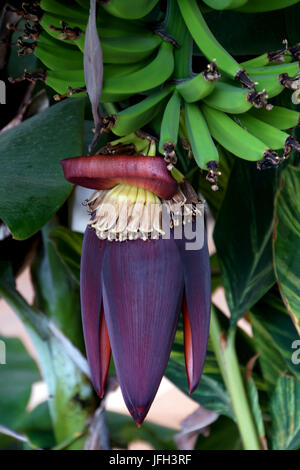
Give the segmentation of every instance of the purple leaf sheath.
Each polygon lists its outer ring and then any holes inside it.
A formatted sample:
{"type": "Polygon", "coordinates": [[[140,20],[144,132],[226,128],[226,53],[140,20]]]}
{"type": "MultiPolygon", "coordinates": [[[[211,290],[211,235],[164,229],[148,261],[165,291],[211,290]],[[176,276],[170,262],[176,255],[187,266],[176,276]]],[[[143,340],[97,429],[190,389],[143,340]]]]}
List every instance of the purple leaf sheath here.
{"type": "Polygon", "coordinates": [[[93,148],[96,143],[100,133],[101,121],[99,110],[99,103],[102,91],[103,77],[103,58],[101,45],[96,24],[96,0],[90,0],[90,7],[89,18],[85,34],[84,53],[84,69],[85,81],[87,90],[91,104],[95,127],[95,134],[91,144],[90,143],[89,152],[93,148]]]}

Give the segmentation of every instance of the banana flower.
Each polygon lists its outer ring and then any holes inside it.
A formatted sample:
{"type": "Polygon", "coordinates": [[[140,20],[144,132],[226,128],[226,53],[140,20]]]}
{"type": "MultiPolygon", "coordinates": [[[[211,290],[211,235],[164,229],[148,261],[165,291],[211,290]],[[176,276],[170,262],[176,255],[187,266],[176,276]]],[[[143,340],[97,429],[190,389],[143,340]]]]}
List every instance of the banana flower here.
{"type": "MultiPolygon", "coordinates": [[[[65,178],[72,183],[96,190],[87,203],[91,218],[84,235],[81,265],[81,296],[82,318],[86,350],[94,387],[99,397],[103,396],[112,351],[117,376],[127,408],[138,425],[142,423],[153,401],[167,365],[181,311],[183,315],[185,361],[190,393],[198,386],[204,364],[209,331],[210,305],[210,269],[206,235],[202,249],[187,250],[185,236],[180,239],[174,236],[175,226],[181,223],[175,208],[177,201],[184,212],[184,203],[188,198],[172,177],[163,158],[148,156],[119,156],[97,155],[90,157],[70,158],[62,161],[65,178]],[[169,206],[171,217],[171,230],[168,239],[163,237],[162,220],[162,205],[165,201],[169,206]]],[[[193,208],[189,213],[191,225],[195,217],[195,198],[193,208]]]]}

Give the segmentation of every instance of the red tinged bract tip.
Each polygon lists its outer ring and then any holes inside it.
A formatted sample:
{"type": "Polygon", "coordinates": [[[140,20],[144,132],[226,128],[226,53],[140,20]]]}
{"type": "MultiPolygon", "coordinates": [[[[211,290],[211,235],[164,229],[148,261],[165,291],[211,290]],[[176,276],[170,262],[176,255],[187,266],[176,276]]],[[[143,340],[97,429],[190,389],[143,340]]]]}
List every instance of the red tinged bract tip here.
{"type": "Polygon", "coordinates": [[[81,305],[83,329],[86,348],[86,352],[90,368],[92,380],[96,393],[101,397],[103,397],[106,379],[108,372],[111,354],[111,349],[104,313],[102,299],[101,279],[102,271],[102,262],[105,251],[106,241],[102,241],[96,236],[95,231],[88,226],[85,232],[82,248],[80,283],[81,291],[81,305]]]}
{"type": "Polygon", "coordinates": [[[119,184],[126,184],[139,187],[150,191],[162,198],[168,200],[177,192],[177,183],[171,175],[163,158],[162,157],[142,156],[124,156],[96,155],[94,156],[88,156],[69,158],[61,161],[65,178],[70,182],[85,187],[93,189],[110,189],[119,184]]]}
{"type": "Polygon", "coordinates": [[[206,352],[209,334],[210,315],[211,303],[211,278],[209,256],[206,233],[205,232],[204,246],[199,250],[186,250],[185,245],[186,239],[175,240],[181,254],[184,278],[185,294],[183,305],[184,335],[184,344],[186,368],[190,394],[194,391],[200,380],[206,356],[206,352]]]}

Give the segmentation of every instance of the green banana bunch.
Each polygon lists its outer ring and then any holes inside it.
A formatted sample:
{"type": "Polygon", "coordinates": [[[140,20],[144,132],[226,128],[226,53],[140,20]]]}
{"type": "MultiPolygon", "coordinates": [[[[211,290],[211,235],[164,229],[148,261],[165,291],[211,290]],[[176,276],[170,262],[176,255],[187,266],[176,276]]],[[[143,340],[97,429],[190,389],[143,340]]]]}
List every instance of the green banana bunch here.
{"type": "Polygon", "coordinates": [[[249,111],[250,114],[256,118],[278,129],[283,130],[291,129],[299,126],[300,122],[300,113],[296,111],[286,108],[278,106],[273,106],[271,110],[262,109],[260,110],[254,109],[254,108],[249,111]]]}
{"type": "Polygon", "coordinates": [[[213,138],[223,147],[238,157],[250,161],[259,161],[266,157],[271,151],[263,141],[251,134],[245,129],[238,124],[230,117],[226,114],[210,107],[204,104],[200,107],[203,113],[210,132],[213,138]]]}
{"type": "Polygon", "coordinates": [[[112,15],[122,18],[127,19],[137,19],[141,18],[145,16],[155,7],[159,0],[139,0],[138,2],[134,0],[110,0],[107,4],[103,4],[102,7],[108,12],[112,15]]]}
{"type": "MultiPolygon", "coordinates": [[[[299,46],[288,48],[285,41],[282,49],[262,54],[239,64],[218,42],[208,27],[202,14],[201,0],[168,0],[165,21],[159,25],[151,26],[148,19],[142,19],[157,6],[159,0],[111,0],[98,6],[97,25],[103,51],[104,75],[101,103],[106,104],[108,114],[115,108],[108,104],[126,100],[135,94],[144,93],[143,98],[121,110],[113,113],[102,119],[105,127],[121,138],[116,141],[116,145],[126,144],[127,137],[134,138],[139,152],[148,152],[149,140],[134,135],[140,128],[155,122],[159,136],[159,150],[171,167],[176,161],[175,153],[179,137],[184,148],[190,148],[197,164],[202,170],[208,170],[207,179],[215,185],[211,189],[217,189],[218,164],[219,158],[217,143],[240,158],[259,162],[259,168],[276,165],[282,160],[274,151],[282,148],[285,159],[292,148],[299,150],[300,146],[291,136],[283,131],[298,125],[300,113],[278,106],[272,106],[267,100],[280,94],[285,88],[300,89],[299,46]],[[192,73],[192,59],[193,49],[192,38],[210,63],[202,73],[192,73]],[[238,86],[235,80],[239,80],[245,88],[238,86]],[[216,66],[224,73],[222,78],[216,66]]],[[[61,96],[82,96],[86,94],[83,61],[85,34],[89,13],[89,0],[40,0],[44,13],[40,23],[44,31],[39,36],[34,53],[48,69],[45,82],[61,96]]],[[[202,0],[202,4],[216,10],[263,11],[276,8],[284,0],[202,0]]]]}
{"type": "Polygon", "coordinates": [[[216,39],[208,27],[198,5],[196,0],[177,0],[182,15],[192,37],[199,48],[209,61],[217,60],[216,61],[218,68],[233,78],[241,81],[243,85],[251,89],[254,87],[254,84],[249,78],[241,66],[221,45],[216,39]]]}
{"type": "Polygon", "coordinates": [[[125,136],[136,131],[147,124],[163,109],[166,99],[172,90],[172,87],[167,87],[150,94],[140,102],[132,106],[130,106],[105,120],[109,123],[114,120],[112,131],[119,136],[125,136]]]}
{"type": "Polygon", "coordinates": [[[160,153],[164,154],[167,162],[176,163],[175,151],[177,143],[178,137],[180,116],[181,106],[181,98],[177,90],[175,90],[172,95],[167,104],[164,110],[161,125],[160,132],[159,149],[160,153]]]}
{"type": "Polygon", "coordinates": [[[184,80],[177,84],[176,88],[181,95],[185,102],[190,103],[198,101],[202,99],[211,94],[215,87],[216,81],[221,76],[218,72],[216,67],[215,62],[210,63],[205,70],[199,74],[195,74],[194,77],[189,78],[184,80]]]}

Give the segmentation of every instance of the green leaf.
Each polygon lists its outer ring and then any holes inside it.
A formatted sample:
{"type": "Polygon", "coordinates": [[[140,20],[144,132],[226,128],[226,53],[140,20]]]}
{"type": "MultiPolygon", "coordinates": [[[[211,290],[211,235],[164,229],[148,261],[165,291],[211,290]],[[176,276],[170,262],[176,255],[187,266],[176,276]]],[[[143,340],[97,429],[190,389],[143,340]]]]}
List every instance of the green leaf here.
{"type": "Polygon", "coordinates": [[[22,418],[26,411],[26,407],[30,397],[32,384],[42,379],[34,360],[30,357],[22,343],[19,339],[0,337],[1,347],[6,354],[6,364],[0,363],[0,424],[9,428],[17,429],[19,420],[22,418]]]}
{"type": "Polygon", "coordinates": [[[292,362],[292,352],[293,354],[292,344],[295,339],[298,339],[298,335],[281,299],[276,292],[269,292],[260,302],[251,309],[251,323],[253,328],[254,340],[257,352],[260,353],[259,360],[264,378],[269,391],[272,391],[277,381],[279,376],[288,371],[292,373],[300,379],[300,371],[298,366],[292,362]]]}
{"type": "Polygon", "coordinates": [[[29,237],[40,229],[60,207],[71,192],[72,186],[64,178],[60,162],[64,158],[80,155],[82,151],[84,99],[66,100],[29,119],[0,135],[0,154],[1,176],[2,181],[0,189],[0,216],[9,227],[15,238],[24,239],[29,237]]]}
{"type": "Polygon", "coordinates": [[[252,377],[247,378],[247,392],[254,420],[258,434],[258,435],[261,440],[265,438],[265,432],[263,420],[262,413],[259,402],[259,397],[257,388],[254,381],[252,377]]]}
{"type": "Polygon", "coordinates": [[[289,166],[282,172],[281,184],[275,200],[275,213],[276,221],[274,229],[273,244],[273,248],[275,272],[279,285],[280,291],[286,306],[300,335],[300,291],[299,287],[300,283],[300,204],[299,197],[294,196],[300,194],[300,168],[289,166]]]}
{"type": "MultiPolygon", "coordinates": [[[[50,238],[52,231],[57,230],[64,233],[64,229],[56,226],[54,222],[49,222],[42,230],[42,246],[39,247],[37,254],[32,265],[32,276],[34,284],[36,297],[35,298],[38,308],[44,312],[47,316],[53,320],[58,327],[71,341],[77,348],[83,350],[83,346],[82,327],[80,311],[80,298],[78,282],[74,280],[58,252],[55,245],[50,238]]],[[[67,248],[67,243],[65,243],[63,248],[67,248]]]]}
{"type": "MultiPolygon", "coordinates": [[[[65,441],[84,429],[89,416],[96,407],[95,398],[91,384],[86,375],[87,372],[82,370],[86,363],[76,348],[69,344],[57,327],[54,332],[53,325],[43,313],[28,305],[21,295],[13,288],[7,278],[7,269],[5,278],[0,271],[0,295],[9,303],[26,327],[36,350],[43,376],[48,386],[49,398],[49,409],[57,443],[65,441]],[[78,355],[82,364],[80,369],[78,355]]],[[[81,449],[84,442],[84,437],[74,442],[69,448],[81,449]]]]}
{"type": "Polygon", "coordinates": [[[243,450],[243,447],[239,431],[237,425],[230,419],[224,416],[220,416],[217,421],[210,425],[210,431],[208,436],[199,435],[197,443],[195,449],[198,450],[243,450]]]}
{"type": "Polygon", "coordinates": [[[273,223],[273,200],[277,182],[277,173],[273,170],[262,172],[258,172],[254,164],[236,159],[229,181],[228,186],[215,227],[214,236],[219,261],[227,300],[231,313],[231,323],[234,324],[268,291],[275,281],[272,262],[272,240],[271,242],[273,223]]]}
{"type": "Polygon", "coordinates": [[[18,426],[18,431],[22,433],[28,437],[30,444],[38,448],[48,449],[55,445],[55,441],[48,404],[47,402],[43,402],[35,408],[29,413],[27,413],[21,421],[18,426]]]}
{"type": "MultiPolygon", "coordinates": [[[[203,406],[220,414],[223,414],[233,419],[233,412],[230,399],[225,388],[213,350],[211,342],[209,341],[207,350],[207,354],[203,373],[199,385],[193,393],[191,397],[203,406]]],[[[184,351],[182,324],[180,324],[177,331],[171,355],[165,374],[171,381],[185,393],[188,394],[188,389],[185,366],[184,351]]]]}
{"type": "Polygon", "coordinates": [[[81,233],[75,232],[68,229],[64,227],[60,226],[52,230],[50,234],[50,238],[54,241],[58,254],[61,258],[67,268],[69,272],[78,283],[80,282],[80,267],[81,251],[83,236],[81,233]]]}
{"type": "Polygon", "coordinates": [[[157,450],[169,450],[176,449],[176,446],[173,437],[176,431],[148,422],[144,422],[140,430],[133,421],[131,417],[113,412],[107,412],[106,414],[108,426],[110,433],[110,437],[113,443],[116,443],[120,447],[126,447],[131,441],[142,440],[148,442],[157,450]]]}
{"type": "Polygon", "coordinates": [[[273,395],[271,403],[271,409],[273,421],[273,430],[272,434],[273,438],[273,449],[278,450],[294,450],[300,447],[300,410],[299,406],[300,396],[300,382],[292,377],[280,377],[273,395]]]}

